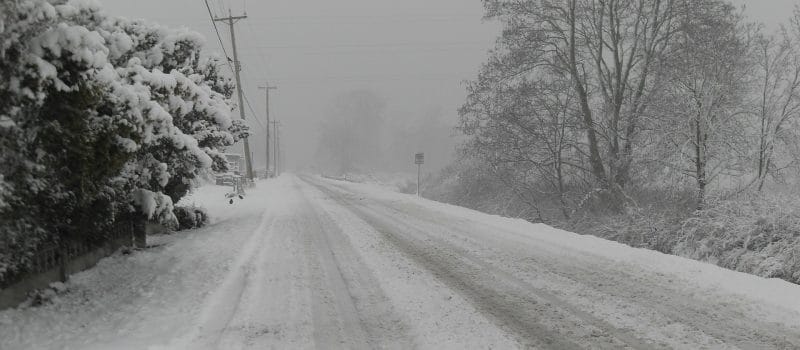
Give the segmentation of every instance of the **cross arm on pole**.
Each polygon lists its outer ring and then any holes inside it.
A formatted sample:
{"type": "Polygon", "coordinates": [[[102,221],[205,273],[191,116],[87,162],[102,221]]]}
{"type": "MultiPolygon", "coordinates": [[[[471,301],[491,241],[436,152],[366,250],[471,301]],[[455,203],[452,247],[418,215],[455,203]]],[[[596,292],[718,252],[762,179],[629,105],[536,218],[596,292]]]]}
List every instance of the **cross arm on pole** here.
{"type": "Polygon", "coordinates": [[[222,22],[231,21],[235,23],[236,21],[247,18],[246,14],[241,16],[236,16],[220,17],[216,17],[212,19],[215,21],[222,22]]]}

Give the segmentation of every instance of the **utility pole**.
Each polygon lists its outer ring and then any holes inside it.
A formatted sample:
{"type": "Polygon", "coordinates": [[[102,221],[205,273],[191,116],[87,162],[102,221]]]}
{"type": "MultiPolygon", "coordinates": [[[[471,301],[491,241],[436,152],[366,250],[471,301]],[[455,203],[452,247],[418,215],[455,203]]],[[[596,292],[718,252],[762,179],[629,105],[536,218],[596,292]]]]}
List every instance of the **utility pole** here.
{"type": "MultiPolygon", "coordinates": [[[[240,75],[241,67],[237,52],[234,24],[240,20],[248,17],[245,15],[233,17],[229,8],[229,16],[222,18],[214,18],[213,20],[225,23],[229,25],[233,52],[234,70],[238,97],[240,116],[243,121],[245,118],[244,105],[240,75]]],[[[252,162],[248,138],[244,138],[244,148],[246,173],[246,177],[252,181],[254,177],[253,175],[252,162]]]]}
{"type": "Polygon", "coordinates": [[[424,164],[424,153],[420,152],[415,154],[415,163],[418,167],[417,188],[417,195],[419,198],[420,194],[420,189],[421,169],[421,165],[424,164]]]}
{"type": "Polygon", "coordinates": [[[267,176],[269,176],[270,164],[270,123],[269,104],[270,90],[275,90],[278,88],[275,86],[270,86],[269,83],[266,83],[265,86],[258,86],[259,89],[265,90],[266,96],[266,157],[266,166],[267,176]]]}
{"type": "Polygon", "coordinates": [[[279,121],[275,120],[276,121],[272,121],[275,138],[274,139],[273,156],[275,167],[275,176],[279,175],[279,163],[280,165],[279,156],[279,128],[281,125],[279,121]]]}

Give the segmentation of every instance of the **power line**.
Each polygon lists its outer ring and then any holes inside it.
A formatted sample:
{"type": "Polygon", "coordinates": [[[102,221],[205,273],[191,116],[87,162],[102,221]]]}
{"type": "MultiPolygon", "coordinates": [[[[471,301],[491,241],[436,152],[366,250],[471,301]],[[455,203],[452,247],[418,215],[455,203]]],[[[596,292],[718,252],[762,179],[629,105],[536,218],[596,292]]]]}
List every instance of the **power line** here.
{"type": "Polygon", "coordinates": [[[231,59],[227,53],[217,26],[216,25],[216,21],[214,20],[214,16],[209,5],[208,0],[204,0],[209,16],[217,37],[221,48],[225,56],[226,62],[229,68],[233,73],[234,69],[230,63],[231,59]]]}
{"type": "Polygon", "coordinates": [[[248,108],[253,115],[252,119],[256,121],[258,123],[262,130],[266,130],[266,128],[260,121],[257,117],[257,116],[253,108],[250,103],[249,99],[247,97],[244,93],[242,94],[248,108]]]}
{"type": "MultiPolygon", "coordinates": [[[[207,10],[209,15],[219,43],[222,50],[226,58],[226,64],[233,72],[233,68],[230,63],[230,58],[226,50],[222,40],[212,12],[209,4],[208,0],[204,0],[207,10]]],[[[247,95],[242,94],[247,104],[257,123],[264,129],[264,127],[256,117],[256,115],[253,109],[250,105],[250,103],[246,96],[247,95]]],[[[223,6],[221,2],[217,0],[216,3],[218,7],[223,6]]]]}
{"type": "MultiPolygon", "coordinates": [[[[223,52],[226,58],[226,64],[233,72],[233,68],[230,63],[230,58],[228,55],[222,40],[212,12],[209,4],[208,0],[204,0],[205,4],[217,37],[218,41],[223,52]]],[[[253,115],[255,120],[262,130],[266,129],[264,125],[260,121],[257,117],[257,115],[251,105],[249,100],[244,92],[242,92],[243,99],[246,101],[246,104],[253,115]]],[[[221,2],[217,0],[217,6],[223,6],[221,2]]],[[[251,27],[251,32],[253,32],[252,29],[251,27]]],[[[262,61],[263,63],[263,56],[262,61]]]]}

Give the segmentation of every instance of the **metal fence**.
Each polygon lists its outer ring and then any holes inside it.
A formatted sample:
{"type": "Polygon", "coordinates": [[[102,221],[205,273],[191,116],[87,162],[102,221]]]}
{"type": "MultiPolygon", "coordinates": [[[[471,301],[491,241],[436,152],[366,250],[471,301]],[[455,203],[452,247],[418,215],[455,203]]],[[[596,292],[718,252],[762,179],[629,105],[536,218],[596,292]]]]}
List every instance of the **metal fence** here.
{"type": "Polygon", "coordinates": [[[120,220],[112,225],[104,237],[100,240],[92,242],[88,241],[72,241],[66,242],[62,245],[56,244],[50,244],[44,245],[35,251],[31,257],[29,266],[25,270],[10,276],[4,276],[0,281],[0,289],[14,284],[30,276],[47,272],[58,268],[62,270],[62,279],[66,278],[65,266],[75,259],[105,247],[112,246],[116,248],[127,245],[131,247],[136,228],[135,222],[130,220],[120,220]]]}

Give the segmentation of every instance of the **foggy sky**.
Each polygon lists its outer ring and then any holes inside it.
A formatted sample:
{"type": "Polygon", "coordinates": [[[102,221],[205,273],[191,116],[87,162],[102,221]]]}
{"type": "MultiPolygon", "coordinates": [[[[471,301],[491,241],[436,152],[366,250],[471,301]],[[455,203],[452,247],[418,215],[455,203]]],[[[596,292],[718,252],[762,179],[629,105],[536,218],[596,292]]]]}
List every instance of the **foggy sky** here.
{"type": "MultiPolygon", "coordinates": [[[[311,164],[316,149],[319,124],[334,103],[335,97],[352,90],[367,89],[382,97],[386,103],[385,118],[395,121],[414,121],[433,110],[439,111],[455,126],[457,109],[464,101],[465,91],[462,81],[475,77],[498,33],[499,24],[482,22],[483,8],[480,0],[338,0],[334,1],[282,0],[243,1],[209,0],[214,15],[222,15],[229,7],[236,16],[246,11],[248,18],[236,24],[236,34],[242,65],[243,88],[258,118],[263,124],[265,104],[264,92],[256,88],[268,81],[279,88],[271,93],[271,117],[283,122],[282,139],[288,164],[295,167],[311,164]]],[[[101,2],[110,15],[145,19],[168,26],[185,26],[204,34],[209,50],[221,51],[203,0],[107,0],[101,2]]],[[[768,28],[787,19],[793,8],[794,0],[734,0],[739,4],[745,4],[753,19],[768,23],[768,28]]],[[[251,139],[255,166],[264,164],[264,134],[257,122],[249,121],[255,134],[251,139]]],[[[438,169],[451,160],[441,156],[426,159],[430,169],[438,169]]],[[[226,25],[218,23],[223,42],[232,57],[229,33],[226,25]]],[[[412,155],[408,156],[409,171],[413,171],[412,155]]],[[[245,108],[248,119],[255,117],[245,108]]]]}

